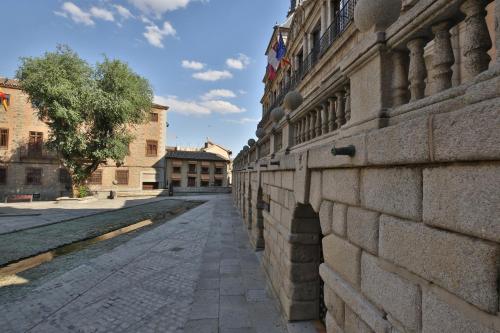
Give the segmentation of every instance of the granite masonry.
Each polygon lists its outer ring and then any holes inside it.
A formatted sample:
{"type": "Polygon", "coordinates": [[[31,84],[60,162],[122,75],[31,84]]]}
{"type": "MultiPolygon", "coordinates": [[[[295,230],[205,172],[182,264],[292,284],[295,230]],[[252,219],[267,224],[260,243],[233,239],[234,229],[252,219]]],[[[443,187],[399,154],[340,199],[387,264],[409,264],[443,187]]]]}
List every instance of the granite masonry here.
{"type": "Polygon", "coordinates": [[[499,300],[500,228],[500,0],[304,0],[293,2],[286,22],[275,27],[267,51],[269,55],[281,35],[286,42],[288,63],[282,63],[273,80],[266,76],[262,118],[256,133],[258,140],[251,139],[235,159],[233,173],[233,198],[242,215],[255,249],[263,251],[263,267],[289,321],[322,319],[329,333],[396,332],[484,333],[500,332],[499,300]]]}

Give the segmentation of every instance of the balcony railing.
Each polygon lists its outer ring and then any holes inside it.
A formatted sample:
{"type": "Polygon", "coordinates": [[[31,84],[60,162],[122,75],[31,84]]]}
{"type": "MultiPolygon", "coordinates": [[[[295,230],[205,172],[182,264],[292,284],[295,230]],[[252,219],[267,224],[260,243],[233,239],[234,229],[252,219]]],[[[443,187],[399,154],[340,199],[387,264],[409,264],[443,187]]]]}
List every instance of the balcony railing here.
{"type": "Polygon", "coordinates": [[[358,0],[346,0],[343,7],[335,13],[331,24],[327,29],[325,33],[321,36],[319,44],[319,49],[313,49],[303,60],[296,71],[288,78],[282,88],[278,92],[274,102],[265,110],[261,123],[262,126],[269,118],[270,111],[282,104],[284,98],[287,93],[297,87],[298,85],[312,69],[330,47],[347,28],[353,20],[354,10],[356,4],[358,0]]]}
{"type": "Polygon", "coordinates": [[[29,160],[57,160],[59,156],[55,152],[48,150],[41,144],[25,144],[20,147],[20,159],[24,161],[29,160]]]}

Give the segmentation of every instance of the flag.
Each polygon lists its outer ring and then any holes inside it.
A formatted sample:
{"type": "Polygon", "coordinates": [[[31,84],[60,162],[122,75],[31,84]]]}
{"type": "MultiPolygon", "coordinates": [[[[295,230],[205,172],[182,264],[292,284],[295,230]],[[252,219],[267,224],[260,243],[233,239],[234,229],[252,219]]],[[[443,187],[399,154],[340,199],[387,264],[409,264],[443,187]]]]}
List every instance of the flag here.
{"type": "Polygon", "coordinates": [[[286,59],[286,54],[287,50],[281,32],[280,32],[279,36],[279,40],[277,46],[276,57],[280,63],[282,61],[287,64],[290,65],[290,63],[288,59],[286,59]]]}
{"type": "Polygon", "coordinates": [[[267,72],[268,80],[273,81],[275,79],[276,75],[276,71],[271,64],[268,64],[267,68],[267,72]]]}
{"type": "Polygon", "coordinates": [[[268,53],[268,64],[276,71],[278,70],[279,64],[280,62],[277,57],[277,45],[276,45],[272,47],[268,53]]]}
{"type": "Polygon", "coordinates": [[[0,92],[0,97],[1,103],[6,111],[8,111],[8,105],[9,95],[6,94],[1,91],[0,92]]]}

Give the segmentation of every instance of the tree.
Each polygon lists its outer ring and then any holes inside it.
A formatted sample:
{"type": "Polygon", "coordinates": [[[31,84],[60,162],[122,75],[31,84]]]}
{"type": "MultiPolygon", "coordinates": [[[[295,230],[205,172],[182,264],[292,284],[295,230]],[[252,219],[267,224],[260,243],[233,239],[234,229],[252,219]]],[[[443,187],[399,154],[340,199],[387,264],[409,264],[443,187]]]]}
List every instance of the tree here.
{"type": "Polygon", "coordinates": [[[105,57],[103,61],[92,66],[82,59],[67,46],[58,46],[56,51],[46,53],[41,57],[31,57],[21,58],[21,64],[16,75],[22,89],[37,112],[39,119],[45,122],[51,130],[46,144],[47,148],[58,153],[62,164],[67,168],[72,180],[74,190],[78,189],[100,165],[106,165],[110,160],[121,166],[128,151],[129,144],[134,138],[129,129],[146,121],[152,106],[153,92],[149,82],[132,71],[128,65],[118,60],[111,60],[105,57]]]}

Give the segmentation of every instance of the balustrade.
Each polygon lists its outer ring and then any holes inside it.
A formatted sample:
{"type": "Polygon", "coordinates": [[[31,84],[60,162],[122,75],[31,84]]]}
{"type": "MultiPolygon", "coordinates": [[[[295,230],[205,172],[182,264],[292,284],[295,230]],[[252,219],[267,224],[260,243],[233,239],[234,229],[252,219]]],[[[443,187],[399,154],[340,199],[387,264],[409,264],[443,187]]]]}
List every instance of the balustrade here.
{"type": "Polygon", "coordinates": [[[294,144],[298,144],[303,143],[332,132],[344,126],[350,120],[350,85],[348,84],[343,86],[343,90],[336,91],[333,95],[325,100],[315,107],[311,109],[304,115],[294,122],[292,126],[294,131],[294,144]]]}
{"type": "Polygon", "coordinates": [[[433,45],[428,50],[431,54],[430,68],[426,67],[424,56],[428,39],[420,35],[407,43],[407,52],[399,50],[394,52],[394,66],[392,82],[393,94],[393,106],[399,106],[407,103],[407,94],[409,89],[411,102],[424,98],[426,90],[426,84],[431,84],[427,90],[429,94],[436,94],[448,89],[455,85],[463,83],[462,78],[470,79],[488,69],[491,58],[488,53],[492,46],[492,42],[486,21],[486,2],[481,0],[465,0],[460,7],[460,11],[465,15],[464,23],[457,23],[451,19],[439,22],[429,27],[433,35],[433,45]],[[455,55],[453,47],[460,47],[464,66],[467,75],[462,75],[453,71],[461,71],[455,55]],[[451,31],[463,33],[463,42],[459,45],[455,45],[459,40],[458,36],[452,37],[451,31]],[[404,53],[409,53],[409,67],[407,73],[405,63],[407,55],[404,53]],[[465,24],[464,29],[457,29],[458,24],[465,24]],[[429,75],[429,82],[425,82],[429,75]]]}

